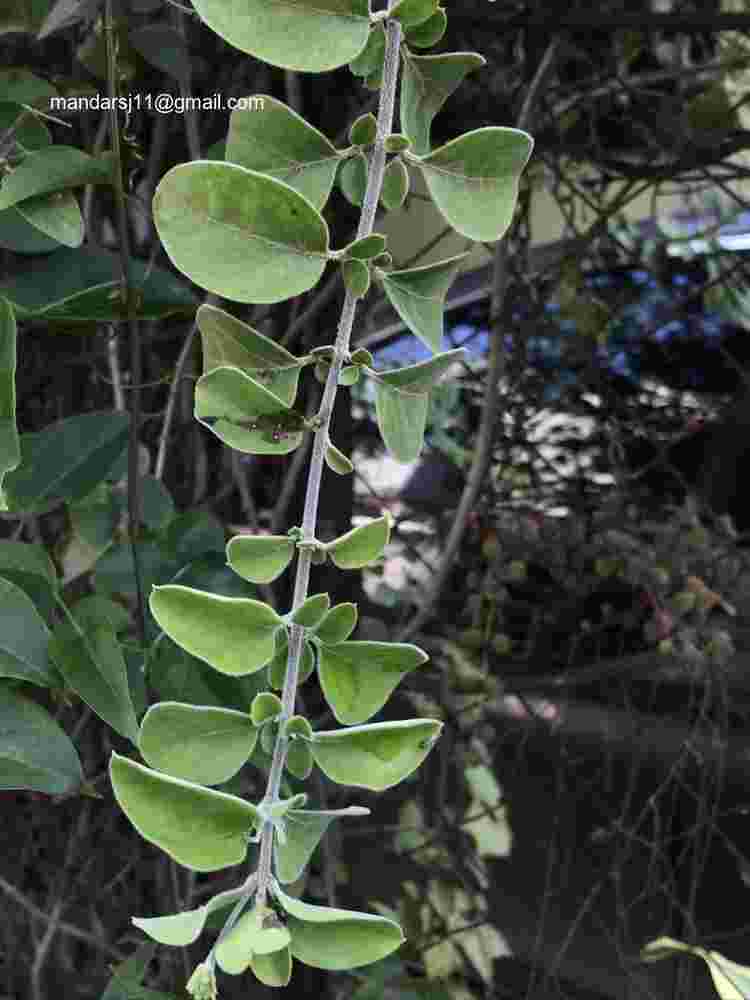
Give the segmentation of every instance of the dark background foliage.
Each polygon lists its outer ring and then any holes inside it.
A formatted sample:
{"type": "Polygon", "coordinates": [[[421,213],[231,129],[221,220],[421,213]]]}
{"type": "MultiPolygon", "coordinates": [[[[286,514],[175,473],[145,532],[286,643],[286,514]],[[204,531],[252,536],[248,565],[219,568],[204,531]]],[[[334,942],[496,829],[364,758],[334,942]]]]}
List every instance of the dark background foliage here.
{"type": "MultiPolygon", "coordinates": [[[[745,288],[741,253],[676,263],[653,230],[624,237],[605,219],[605,180],[730,184],[738,212],[747,208],[729,155],[750,146],[737,114],[720,102],[708,117],[696,102],[718,79],[701,68],[718,60],[722,21],[718,3],[677,4],[657,17],[648,4],[571,5],[559,20],[541,3],[488,4],[483,0],[452,10],[440,51],[480,51],[488,67],[469,77],[434,124],[433,146],[476,127],[515,122],[551,43],[557,46],[553,70],[535,96],[533,162],[564,209],[586,196],[603,217],[599,227],[569,227],[574,249],[545,269],[531,263],[530,181],[524,187],[511,247],[507,292],[494,330],[488,300],[449,314],[447,325],[504,337],[505,361],[492,459],[450,580],[417,638],[433,661],[386,709],[387,718],[416,714],[413,697],[432,699],[447,720],[443,742],[412,783],[383,796],[357,795],[374,813],[362,834],[333,830],[313,864],[307,897],[363,908],[373,899],[396,907],[408,880],[426,894],[430,879],[461,887],[514,949],[487,978],[460,944],[461,981],[476,997],[711,997],[707,972],[692,958],[646,971],[633,960],[644,941],[665,933],[749,961],[738,913],[747,903],[745,730],[747,570],[742,534],[750,528],[741,472],[748,447],[747,338],[741,315],[725,306],[745,288]],[[464,773],[483,749],[501,787],[515,846],[510,856],[477,863],[475,841],[459,826],[468,804],[464,773]],[[390,839],[402,805],[417,796],[440,851],[427,859],[397,852],[390,839]],[[689,574],[707,582],[726,602],[670,630],[657,620],[689,574]],[[532,437],[532,419],[552,405],[563,418],[552,461],[532,437]],[[730,630],[735,652],[727,659],[703,649],[730,630]],[[657,652],[658,643],[678,632],[677,662],[657,652]],[[696,499],[702,522],[677,511],[689,493],[696,499]],[[457,677],[449,650],[462,650],[470,677],[457,677]],[[727,536],[716,519],[728,513],[741,537],[727,536]],[[635,551],[612,541],[612,530],[634,539],[635,551]],[[567,519],[549,517],[549,506],[567,507],[567,519]],[[575,426],[584,417],[592,428],[583,438],[575,426]]],[[[0,878],[6,906],[0,941],[2,992],[10,998],[100,997],[115,963],[142,940],[129,916],[173,913],[237,882],[232,872],[209,877],[184,871],[141,840],[114,803],[105,770],[110,752],[125,743],[80,703],[64,706],[45,702],[76,742],[88,778],[102,797],[51,801],[32,793],[4,794],[0,878]]],[[[116,11],[123,39],[134,29],[169,27],[172,74],[138,54],[120,88],[134,94],[274,94],[335,138],[376,99],[345,70],[319,75],[286,73],[242,56],[180,8],[133,0],[116,11]]],[[[285,510],[276,505],[293,460],[234,456],[192,419],[192,386],[201,366],[197,338],[182,373],[162,478],[180,510],[210,511],[224,527],[300,523],[305,480],[299,477],[285,510]]],[[[131,354],[125,327],[62,327],[36,321],[21,324],[16,382],[19,430],[31,433],[69,415],[112,408],[115,374],[129,403],[131,354]]],[[[226,134],[228,113],[156,115],[138,110],[122,122],[133,251],[141,259],[169,267],[149,219],[152,190],[169,166],[206,155],[226,134]]],[[[440,447],[439,430],[470,455],[481,422],[482,360],[460,375],[460,405],[447,425],[433,419],[424,463],[401,494],[394,537],[417,569],[424,554],[409,552],[408,521],[421,522],[423,543],[444,539],[454,517],[466,473],[440,447]]],[[[96,4],[83,4],[67,26],[43,39],[16,31],[2,35],[4,65],[26,67],[68,92],[104,90],[95,54],[102,33],[96,4]]],[[[154,459],[159,447],[169,390],[191,322],[182,316],[139,326],[143,353],[140,439],[154,459]]],[[[301,301],[234,311],[261,331],[296,351],[332,341],[344,293],[336,277],[301,301]]],[[[374,600],[357,578],[320,567],[310,590],[357,602],[372,636],[389,638],[412,619],[422,592],[412,586],[387,603],[374,600]]],[[[365,508],[350,477],[324,477],[319,538],[342,534],[365,508]]],[[[178,993],[205,948],[160,949],[148,969],[151,987],[178,993]]],[[[345,453],[372,444],[372,417],[340,393],[331,437],[345,453]]],[[[90,111],[50,126],[56,141],[92,151],[105,141],[101,115],[90,111]]],[[[112,249],[118,244],[112,203],[97,190],[87,209],[87,245],[112,249]]],[[[22,536],[59,556],[70,527],[60,508],[24,523],[22,536]]],[[[354,996],[355,979],[317,973],[296,962],[291,992],[354,996]]],[[[434,910],[406,957],[406,971],[422,974],[427,946],[450,935],[445,916],[434,910]]],[[[350,241],[359,213],[335,190],[328,218],[334,247],[350,241]]],[[[332,721],[313,682],[302,689],[303,710],[317,721],[332,721]]],[[[0,248],[1,275],[25,273],[31,258],[0,248]]],[[[221,996],[248,996],[247,981],[224,978],[221,996]]],[[[68,586],[66,600],[93,591],[88,573],[68,586]]],[[[334,808],[339,793],[317,781],[314,796],[334,808]]],[[[248,768],[243,791],[261,795],[258,773],[248,768]]],[[[283,581],[273,592],[278,608],[287,607],[292,594],[283,581]]]]}

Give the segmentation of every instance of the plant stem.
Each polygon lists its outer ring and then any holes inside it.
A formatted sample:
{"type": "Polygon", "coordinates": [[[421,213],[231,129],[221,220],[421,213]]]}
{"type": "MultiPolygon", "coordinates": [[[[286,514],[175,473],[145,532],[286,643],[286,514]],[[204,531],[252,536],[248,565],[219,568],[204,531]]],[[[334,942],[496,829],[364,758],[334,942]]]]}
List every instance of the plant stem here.
{"type": "MultiPolygon", "coordinates": [[[[318,415],[322,424],[315,433],[305,499],[302,528],[304,541],[314,541],[322,476],[330,422],[338,384],[338,376],[349,347],[357,300],[347,289],[343,305],[332,359],[318,415]]],[[[371,234],[381,192],[386,162],[385,138],[392,132],[402,26],[396,19],[388,19],[386,30],[386,48],[375,143],[370,159],[367,184],[357,238],[371,234]]],[[[294,714],[300,660],[305,632],[302,626],[292,625],[290,629],[289,654],[282,697],[281,725],[294,714]]],[[[261,831],[257,902],[264,904],[270,881],[274,827],[266,820],[261,831]]],[[[264,801],[268,806],[277,802],[287,751],[288,741],[281,731],[275,745],[264,801]]],[[[310,547],[299,548],[292,610],[298,608],[307,597],[312,553],[310,547]]],[[[394,6],[395,0],[390,0],[389,9],[394,6]]]]}

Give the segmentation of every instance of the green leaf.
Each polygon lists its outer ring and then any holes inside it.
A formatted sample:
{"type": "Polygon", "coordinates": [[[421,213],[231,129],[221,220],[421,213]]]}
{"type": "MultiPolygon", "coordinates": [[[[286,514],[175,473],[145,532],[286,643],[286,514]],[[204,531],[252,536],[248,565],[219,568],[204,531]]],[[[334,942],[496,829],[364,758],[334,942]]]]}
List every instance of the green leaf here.
{"type": "Polygon", "coordinates": [[[0,498],[2,497],[3,485],[6,474],[17,467],[21,460],[20,443],[16,423],[15,379],[16,371],[16,325],[14,313],[8,301],[0,296],[0,498]]]}
{"type": "Polygon", "coordinates": [[[0,188],[0,210],[11,207],[31,197],[90,184],[111,183],[113,164],[111,153],[104,154],[100,157],[93,157],[73,147],[56,145],[27,154],[18,166],[3,178],[0,188]]]}
{"type": "Polygon", "coordinates": [[[312,771],[313,759],[311,750],[307,743],[299,741],[295,741],[289,746],[285,765],[287,771],[301,781],[306,781],[312,771]]]}
{"type": "Polygon", "coordinates": [[[74,618],[84,632],[90,629],[105,625],[112,629],[115,633],[126,630],[130,624],[130,616],[127,610],[120,604],[95,594],[84,597],[77,602],[72,609],[74,618]]]}
{"type": "Polygon", "coordinates": [[[374,233],[356,240],[344,248],[343,252],[346,256],[366,261],[376,257],[380,254],[384,252],[387,244],[387,238],[381,234],[374,233]]]}
{"type": "Polygon", "coordinates": [[[420,167],[433,201],[448,223],[460,234],[477,241],[490,242],[498,240],[505,234],[512,220],[517,199],[519,178],[530,157],[534,140],[524,131],[511,128],[485,127],[466,134],[420,158],[406,152],[402,155],[420,167]]]}
{"type": "Polygon", "coordinates": [[[180,82],[191,72],[190,55],[185,38],[175,27],[161,23],[153,23],[130,31],[127,39],[134,49],[151,65],[180,82]]]}
{"type": "MultiPolygon", "coordinates": [[[[19,319],[42,317],[47,321],[62,322],[121,322],[127,319],[126,306],[121,294],[121,263],[118,256],[101,248],[91,249],[83,247],[78,249],[63,249],[30,263],[21,273],[0,283],[0,290],[12,303],[19,319]]],[[[175,313],[191,313],[196,307],[196,298],[186,285],[164,269],[150,266],[148,261],[132,258],[129,263],[133,284],[137,291],[137,316],[142,319],[160,319],[175,313]]]]}
{"type": "Polygon", "coordinates": [[[286,454],[296,449],[302,441],[305,419],[303,415],[291,409],[285,401],[268,390],[260,382],[236,368],[220,367],[200,377],[195,388],[195,418],[229,446],[246,453],[263,454],[286,454]]]}
{"type": "Polygon", "coordinates": [[[405,38],[408,45],[420,48],[429,48],[433,46],[443,38],[447,27],[447,16],[443,8],[438,8],[433,15],[421,24],[405,32],[405,38]]]}
{"type": "Polygon", "coordinates": [[[236,368],[262,382],[263,387],[290,407],[296,398],[301,362],[281,346],[223,310],[205,303],[198,309],[196,320],[202,336],[203,360],[203,374],[219,367],[229,367],[236,368]]]}
{"type": "Polygon", "coordinates": [[[750,967],[736,963],[728,959],[719,952],[689,945],[669,937],[662,937],[648,943],[641,951],[641,959],[646,962],[653,962],[672,956],[676,953],[685,952],[704,959],[707,964],[715,987],[720,1000],[746,1000],[750,990],[750,967]]]}
{"type": "Polygon", "coordinates": [[[338,378],[338,383],[340,386],[349,387],[355,384],[359,381],[360,373],[358,366],[349,366],[341,369],[338,378]]]}
{"type": "Polygon", "coordinates": [[[296,0],[291,4],[283,0],[247,0],[240,11],[230,0],[199,0],[195,7],[202,20],[217,34],[234,47],[274,66],[292,70],[320,73],[337,68],[354,59],[366,44],[369,28],[368,0],[296,0]]]}
{"type": "Polygon", "coordinates": [[[138,746],[142,756],[151,767],[176,777],[203,785],[216,785],[224,783],[234,776],[252,755],[258,734],[248,714],[230,709],[182,704],[174,702],[161,702],[150,707],[141,722],[138,746]]]}
{"type": "Polygon", "coordinates": [[[369,269],[365,263],[359,260],[352,259],[342,261],[342,274],[345,286],[350,293],[356,298],[363,298],[367,293],[370,286],[370,273],[369,269]]]}
{"type": "Polygon", "coordinates": [[[147,672],[149,684],[155,691],[160,699],[202,706],[209,705],[236,709],[247,712],[254,697],[265,685],[265,676],[261,673],[237,678],[218,673],[206,663],[192,656],[173,642],[166,636],[162,636],[149,659],[147,672]]]}
{"type": "Polygon", "coordinates": [[[47,620],[55,604],[55,598],[58,588],[58,584],[54,565],[45,548],[40,544],[16,542],[3,539],[0,543],[0,576],[15,584],[28,595],[47,620]]]}
{"type": "Polygon", "coordinates": [[[326,465],[334,472],[339,475],[346,475],[352,473],[354,467],[349,458],[333,445],[329,439],[324,456],[326,465]]]}
{"type": "Polygon", "coordinates": [[[196,414],[201,418],[223,417],[236,420],[249,421],[253,418],[263,416],[283,418],[290,410],[290,404],[280,397],[276,395],[258,380],[246,374],[238,368],[222,366],[214,369],[201,377],[196,384],[196,414]]]}
{"type": "MultiPolygon", "coordinates": [[[[214,161],[195,161],[174,167],[165,174],[157,187],[153,201],[154,222],[165,249],[174,265],[201,287],[234,301],[245,303],[275,303],[301,294],[314,286],[324,271],[329,248],[328,225],[307,199],[282,182],[236,165],[214,161]]],[[[251,25],[252,17],[246,10],[242,16],[251,25]]]]}
{"type": "Polygon", "coordinates": [[[339,604],[334,606],[315,630],[315,634],[320,641],[328,645],[334,645],[344,641],[349,637],[356,627],[358,614],[356,605],[348,602],[339,604]]]}
{"type": "Polygon", "coordinates": [[[166,585],[154,588],[149,600],[149,607],[159,625],[180,646],[222,673],[238,676],[258,671],[271,660],[274,654],[274,635],[284,622],[270,606],[252,599],[223,597],[178,585],[166,585]]]}
{"type": "Polygon", "coordinates": [[[269,954],[253,954],[250,965],[252,971],[258,980],[265,985],[273,987],[282,987],[288,985],[291,977],[292,963],[290,948],[288,947],[269,954]]]}
{"type": "Polygon", "coordinates": [[[58,191],[24,200],[15,207],[19,214],[29,223],[46,236],[65,246],[76,248],[82,244],[85,232],[83,218],[75,196],[69,191],[58,191]]]}
{"type": "Polygon", "coordinates": [[[385,139],[385,149],[387,153],[400,153],[410,148],[411,143],[408,137],[402,133],[390,133],[385,139]]]}
{"type": "Polygon", "coordinates": [[[256,903],[251,910],[242,915],[228,934],[218,942],[215,951],[217,964],[226,973],[234,975],[242,974],[250,965],[254,954],[266,955],[287,947],[291,939],[290,934],[271,907],[256,903]]]}
{"type": "Polygon", "coordinates": [[[171,915],[151,918],[141,917],[131,917],[132,923],[155,941],[162,944],[176,946],[186,946],[197,940],[203,931],[207,918],[212,912],[228,908],[238,902],[245,889],[241,886],[218,894],[198,908],[171,915]]]}
{"type": "Polygon", "coordinates": [[[126,665],[120,644],[112,627],[106,624],[89,628],[85,634],[66,621],[56,625],[49,646],[50,655],[68,684],[97,715],[136,746],[138,741],[138,726],[128,684],[126,665]]]}
{"type": "MultiPolygon", "coordinates": [[[[97,560],[94,570],[94,585],[97,590],[109,594],[115,594],[133,598],[137,597],[136,578],[131,544],[127,542],[110,548],[97,560]]],[[[174,560],[170,559],[159,545],[151,541],[138,542],[138,552],[141,590],[144,594],[148,594],[150,590],[159,580],[171,578],[179,569],[174,560]]]]}
{"type": "Polygon", "coordinates": [[[13,149],[21,151],[29,151],[43,149],[51,144],[51,135],[45,124],[38,118],[30,114],[27,109],[16,103],[3,100],[0,103],[0,132],[5,133],[8,129],[13,128],[13,149]]]}
{"type": "Polygon", "coordinates": [[[160,532],[175,518],[176,510],[173,498],[161,480],[150,474],[140,477],[141,499],[142,506],[141,511],[143,523],[154,532],[160,532]]]}
{"type": "Polygon", "coordinates": [[[49,106],[49,97],[58,96],[58,90],[46,80],[36,76],[27,69],[20,67],[14,67],[0,70],[0,91],[5,101],[32,105],[46,111],[49,106]]]}
{"type": "Polygon", "coordinates": [[[8,579],[0,578],[0,677],[14,678],[43,687],[61,687],[62,683],[58,673],[48,655],[49,631],[47,626],[27,594],[8,579]]]}
{"type": "Polygon", "coordinates": [[[403,204],[409,191],[410,181],[408,172],[401,158],[397,157],[391,161],[386,168],[384,175],[380,198],[383,207],[389,212],[399,209],[403,204]]]}
{"type": "Polygon", "coordinates": [[[372,563],[382,555],[389,540],[392,525],[390,515],[387,513],[380,518],[371,520],[366,524],[354,528],[345,534],[325,544],[324,548],[339,569],[352,569],[361,568],[372,563]]]}
{"type": "Polygon", "coordinates": [[[0,212],[0,246],[18,253],[31,254],[48,253],[59,248],[60,244],[54,240],[50,239],[28,222],[19,212],[18,208],[14,207],[0,212]]]}
{"type": "Polygon", "coordinates": [[[366,721],[382,708],[403,677],[409,672],[427,661],[428,657],[422,650],[412,644],[355,641],[341,643],[334,646],[322,645],[319,652],[318,675],[325,698],[338,722],[347,726],[357,725],[366,721]]]}
{"type": "Polygon", "coordinates": [[[51,795],[59,795],[74,792],[83,782],[82,768],[75,748],[63,730],[42,707],[4,684],[0,684],[0,790],[28,789],[51,795]]]}
{"type": "Polygon", "coordinates": [[[127,447],[129,417],[126,413],[103,412],[80,414],[55,423],[36,433],[21,435],[21,461],[18,467],[5,476],[5,491],[9,510],[33,513],[64,500],[79,500],[91,492],[98,483],[105,479],[113,465],[127,447]]]}
{"type": "Polygon", "coordinates": [[[286,844],[281,844],[278,838],[274,838],[274,855],[275,873],[281,883],[288,884],[296,881],[301,877],[315,850],[331,822],[340,817],[370,815],[370,810],[364,807],[351,806],[342,809],[321,811],[307,810],[291,810],[285,815],[286,833],[286,844]]]}
{"type": "Polygon", "coordinates": [[[349,64],[350,71],[356,76],[367,77],[374,73],[382,71],[385,52],[385,32],[383,24],[379,21],[370,31],[365,45],[359,54],[349,64]]]}
{"type": "Polygon", "coordinates": [[[109,982],[100,1000],[144,1000],[174,1000],[164,993],[146,989],[141,985],[148,966],[153,957],[155,946],[150,942],[144,942],[130,957],[111,968],[114,973],[113,977],[109,982]]]}
{"type": "Polygon", "coordinates": [[[170,554],[181,564],[190,562],[208,553],[224,553],[226,544],[224,530],[220,521],[212,514],[206,511],[185,511],[171,520],[164,534],[164,544],[170,554]]]}
{"type": "Polygon", "coordinates": [[[391,722],[374,723],[336,731],[316,732],[311,748],[316,763],[331,780],[339,784],[361,787],[380,792],[397,784],[418,768],[439,736],[444,723],[424,718],[391,722]]]}
{"type": "Polygon", "coordinates": [[[400,0],[389,12],[389,17],[393,17],[400,21],[404,29],[415,27],[427,21],[434,13],[438,4],[438,0],[400,0]]]}
{"type": "Polygon", "coordinates": [[[287,536],[256,536],[240,535],[231,539],[226,547],[227,560],[232,569],[244,579],[254,583],[269,583],[278,578],[285,570],[293,558],[296,548],[295,542],[287,536]]]}
{"type": "Polygon", "coordinates": [[[260,819],[257,809],[250,803],[234,796],[200,786],[157,772],[113,752],[110,764],[110,776],[115,796],[120,806],[143,838],[155,844],[181,865],[194,871],[211,872],[238,864],[245,860],[249,835],[259,825],[260,819]]]}
{"type": "Polygon", "coordinates": [[[271,720],[275,720],[280,714],[282,710],[282,702],[276,695],[271,692],[264,691],[257,694],[253,700],[250,711],[250,716],[253,724],[258,727],[271,720]]]}
{"type": "Polygon", "coordinates": [[[387,447],[399,462],[410,462],[416,460],[422,447],[428,407],[428,392],[453,362],[463,356],[463,349],[442,353],[425,362],[384,373],[367,372],[376,379],[376,413],[380,432],[387,447]]]}
{"type": "Polygon", "coordinates": [[[467,258],[468,252],[439,262],[418,268],[382,273],[381,278],[384,290],[389,300],[409,329],[433,352],[438,352],[441,348],[443,333],[443,316],[447,292],[454,280],[462,262],[467,258]]]}
{"type": "Polygon", "coordinates": [[[248,107],[236,108],[231,113],[226,147],[225,160],[251,170],[263,173],[284,182],[301,194],[320,212],[330,196],[340,157],[336,147],[319,131],[283,102],[267,95],[255,95],[246,99],[248,107]]]}
{"type": "Polygon", "coordinates": [[[356,207],[360,207],[363,202],[367,184],[368,165],[366,156],[362,153],[358,153],[346,159],[341,165],[338,175],[338,183],[342,192],[349,202],[356,207]]]}
{"type": "Polygon", "coordinates": [[[359,145],[366,146],[371,144],[375,141],[377,132],[377,119],[370,111],[359,116],[351,125],[349,131],[349,140],[352,145],[359,145]]]}
{"type": "Polygon", "coordinates": [[[331,970],[347,970],[375,962],[396,950],[405,941],[401,929],[396,922],[384,917],[361,912],[314,905],[286,895],[275,882],[271,891],[287,915],[287,927],[291,935],[290,951],[294,957],[312,967],[331,970]]]}
{"type": "MultiPolygon", "coordinates": [[[[415,56],[407,50],[404,54],[400,96],[400,120],[403,131],[411,140],[413,152],[420,155],[428,153],[430,149],[430,133],[432,121],[445,102],[455,91],[468,73],[485,65],[486,60],[476,53],[466,52],[450,53],[431,56],[415,56]]],[[[427,30],[428,21],[420,28],[427,30]]]]}
{"type": "Polygon", "coordinates": [[[313,629],[317,627],[326,615],[330,608],[330,598],[327,592],[310,596],[295,610],[289,615],[291,623],[297,624],[307,628],[313,629]]]}

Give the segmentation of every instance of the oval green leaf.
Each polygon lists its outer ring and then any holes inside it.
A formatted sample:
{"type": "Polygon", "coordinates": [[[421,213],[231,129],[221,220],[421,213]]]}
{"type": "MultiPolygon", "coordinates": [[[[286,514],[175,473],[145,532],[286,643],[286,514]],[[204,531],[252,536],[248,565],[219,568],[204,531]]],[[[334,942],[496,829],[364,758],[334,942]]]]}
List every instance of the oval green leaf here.
{"type": "Polygon", "coordinates": [[[48,622],[54,604],[58,586],[55,567],[46,550],[41,544],[18,542],[3,539],[0,543],[0,576],[21,588],[32,601],[48,622]]]}
{"type": "Polygon", "coordinates": [[[375,519],[366,524],[354,528],[342,536],[324,545],[325,550],[330,556],[335,565],[341,569],[354,569],[361,568],[372,563],[381,557],[390,538],[392,524],[390,516],[387,512],[382,518],[375,519]]]}
{"type": "Polygon", "coordinates": [[[295,624],[308,628],[313,629],[318,626],[330,609],[330,597],[326,592],[308,597],[296,610],[290,614],[290,621],[295,624]]]}
{"type": "Polygon", "coordinates": [[[347,726],[357,725],[366,721],[382,708],[405,674],[426,662],[429,656],[412,644],[353,641],[330,646],[322,645],[319,652],[318,674],[324,695],[338,722],[347,726]]]}
{"type": "Polygon", "coordinates": [[[174,584],[154,588],[149,600],[149,606],[158,624],[178,645],[222,673],[234,676],[240,676],[258,671],[271,660],[274,654],[274,635],[284,622],[271,607],[253,599],[224,597],[174,584]]]}
{"type": "Polygon", "coordinates": [[[287,914],[287,927],[291,935],[290,949],[293,956],[304,963],[313,967],[330,970],[347,970],[375,962],[396,950],[405,940],[400,927],[395,921],[377,915],[310,904],[289,896],[275,882],[270,890],[287,914]]]}
{"type": "Polygon", "coordinates": [[[296,396],[301,365],[297,358],[274,341],[266,337],[225,311],[209,304],[204,304],[197,310],[196,321],[202,335],[203,363],[203,375],[216,368],[225,366],[237,368],[246,374],[253,375],[272,394],[291,407],[296,396]]]}
{"type": "Polygon", "coordinates": [[[409,46],[420,48],[430,48],[439,42],[444,35],[447,27],[447,15],[443,9],[439,8],[430,18],[418,26],[404,33],[409,46]]]}
{"type": "Polygon", "coordinates": [[[284,948],[290,943],[291,935],[271,907],[256,904],[252,909],[241,916],[227,936],[220,940],[215,950],[217,964],[227,974],[240,975],[250,966],[253,954],[266,955],[284,948]]]}
{"type": "Polygon", "coordinates": [[[244,886],[220,893],[213,897],[204,905],[195,909],[171,915],[151,918],[131,918],[133,924],[154,940],[163,944],[175,946],[186,946],[197,940],[204,928],[208,916],[214,911],[234,905],[244,893],[244,886]]]}
{"type": "Polygon", "coordinates": [[[41,687],[62,686],[62,681],[49,656],[48,648],[50,632],[29,596],[18,586],[9,580],[0,578],[0,677],[15,678],[41,687]]]}
{"type": "Polygon", "coordinates": [[[95,412],[77,415],[55,423],[39,432],[21,435],[21,461],[17,468],[7,474],[5,481],[6,498],[11,511],[35,512],[61,501],[80,501],[106,478],[127,447],[129,417],[127,413],[95,412]]]}
{"type": "Polygon", "coordinates": [[[19,165],[4,177],[0,186],[0,211],[13,206],[31,197],[90,184],[112,183],[112,154],[105,154],[99,158],[93,157],[73,147],[55,145],[26,155],[19,165]]]}
{"type": "MultiPolygon", "coordinates": [[[[406,50],[404,56],[400,95],[400,120],[403,131],[411,140],[413,152],[421,156],[429,153],[431,124],[434,117],[446,101],[455,91],[468,73],[485,65],[486,61],[481,55],[471,52],[462,52],[428,56],[416,56],[406,50]]],[[[424,22],[421,28],[427,29],[428,22],[424,22]]]]}
{"type": "Polygon", "coordinates": [[[365,296],[369,290],[371,278],[368,266],[362,261],[354,259],[351,259],[342,261],[342,274],[345,286],[348,292],[356,298],[361,298],[365,296]]]}
{"type": "Polygon", "coordinates": [[[260,382],[236,368],[220,367],[200,377],[195,388],[195,417],[223,441],[241,452],[261,454],[286,454],[298,447],[303,437],[304,417],[292,409],[281,399],[268,390],[260,382]]]}
{"type": "Polygon", "coordinates": [[[464,253],[440,262],[412,269],[383,273],[381,277],[384,290],[389,300],[409,329],[433,352],[440,351],[443,335],[443,316],[447,292],[454,280],[461,264],[469,254],[464,253]]]}
{"type": "Polygon", "coordinates": [[[273,692],[259,692],[254,698],[251,705],[250,716],[254,725],[259,727],[269,720],[275,719],[281,714],[282,708],[282,702],[273,692]]]}
{"type": "Polygon", "coordinates": [[[367,0],[295,0],[291,4],[283,0],[246,0],[240,9],[230,0],[199,0],[194,6],[202,20],[216,33],[237,49],[274,66],[292,70],[320,73],[337,68],[354,59],[366,44],[370,26],[367,0]]]}
{"type": "Polygon", "coordinates": [[[143,838],[158,846],[180,864],[194,871],[212,872],[241,863],[246,857],[249,835],[260,825],[260,818],[256,808],[250,803],[231,795],[203,787],[157,772],[113,752],[110,764],[110,776],[115,796],[120,806],[143,838]]]}
{"type": "Polygon", "coordinates": [[[349,202],[356,207],[361,206],[364,199],[367,183],[368,166],[367,159],[364,154],[359,153],[345,160],[341,165],[338,175],[338,184],[340,189],[349,202]]]}
{"type": "Polygon", "coordinates": [[[82,768],[75,748],[66,734],[43,708],[9,687],[0,684],[0,790],[27,789],[51,795],[59,795],[74,792],[83,782],[82,768]]]}
{"type": "Polygon", "coordinates": [[[345,455],[329,441],[324,456],[326,465],[334,472],[339,475],[347,475],[352,473],[354,467],[349,458],[345,455]]]}
{"type": "Polygon", "coordinates": [[[376,412],[379,429],[387,447],[399,462],[410,462],[416,460],[422,447],[428,407],[428,391],[442,376],[452,363],[463,356],[463,348],[434,356],[431,360],[384,373],[367,373],[376,378],[376,412]]]}
{"type": "Polygon", "coordinates": [[[390,162],[385,170],[380,197],[383,207],[389,212],[399,209],[403,204],[409,191],[410,181],[408,172],[401,158],[397,157],[390,162]]]}
{"type": "Polygon", "coordinates": [[[333,607],[315,630],[315,634],[320,641],[329,645],[333,645],[345,641],[351,634],[356,626],[358,614],[357,606],[349,601],[333,607]]]}
{"type": "Polygon", "coordinates": [[[282,845],[276,837],[274,841],[275,873],[281,883],[288,884],[298,880],[309,862],[316,847],[332,821],[340,817],[369,815],[370,809],[363,807],[351,806],[343,809],[322,811],[306,810],[290,810],[286,815],[286,843],[282,845]]]}
{"type": "Polygon", "coordinates": [[[433,201],[448,223],[459,233],[472,240],[490,242],[498,240],[505,234],[512,220],[518,195],[519,178],[530,157],[534,140],[524,131],[512,128],[485,127],[463,135],[422,158],[413,157],[407,152],[402,154],[420,167],[433,201]]]}
{"type": "MultiPolygon", "coordinates": [[[[120,293],[121,279],[121,264],[118,256],[99,247],[94,250],[81,247],[77,249],[61,249],[34,263],[33,268],[26,268],[19,274],[0,283],[0,289],[11,302],[19,319],[43,316],[46,321],[66,323],[98,321],[121,322],[127,320],[127,308],[120,293]]],[[[137,317],[143,319],[159,319],[174,313],[193,313],[197,300],[187,285],[165,269],[150,266],[149,261],[132,258],[129,263],[132,282],[137,291],[137,317]]]]}
{"type": "Polygon", "coordinates": [[[67,683],[97,715],[136,746],[138,739],[138,725],[128,683],[127,670],[121,646],[113,628],[105,623],[87,629],[85,633],[64,620],[55,626],[54,633],[49,643],[49,653],[67,683]]]}
{"type": "Polygon", "coordinates": [[[257,738],[257,731],[247,714],[230,709],[191,705],[172,702],[161,702],[150,707],[141,721],[138,746],[142,756],[150,766],[173,776],[203,785],[217,785],[227,781],[236,774],[252,754],[257,738]]]}
{"type": "Polygon", "coordinates": [[[246,99],[248,106],[237,108],[231,112],[225,155],[225,161],[266,174],[284,182],[304,196],[319,212],[324,207],[331,192],[340,156],[335,146],[320,132],[284,103],[267,95],[255,95],[246,99]]]}
{"type": "Polygon", "coordinates": [[[82,244],[85,232],[83,218],[75,196],[69,191],[59,191],[27,199],[19,203],[15,208],[23,218],[46,236],[65,246],[76,248],[82,244]]]}
{"type": "MultiPolygon", "coordinates": [[[[201,287],[239,303],[276,303],[311,289],[323,274],[330,246],[327,223],[308,200],[281,181],[233,164],[214,161],[196,161],[176,166],[163,175],[153,198],[154,223],[167,253],[175,266],[201,287]]],[[[242,20],[255,32],[257,28],[249,11],[243,11],[242,20]]]]}
{"type": "Polygon", "coordinates": [[[439,735],[443,725],[441,721],[426,719],[415,719],[393,722],[374,723],[342,730],[315,733],[311,749],[316,763],[333,782],[360,787],[380,792],[397,784],[419,767],[439,735]]]}
{"type": "Polygon", "coordinates": [[[383,23],[379,22],[370,30],[365,46],[358,55],[349,63],[349,69],[355,76],[368,77],[374,73],[382,71],[385,53],[385,32],[383,23]]]}
{"type": "Polygon", "coordinates": [[[278,578],[289,565],[295,553],[296,545],[288,536],[256,536],[240,535],[231,539],[226,547],[227,560],[231,568],[242,578],[253,583],[269,583],[278,578]]]}
{"type": "Polygon", "coordinates": [[[288,946],[280,950],[269,954],[254,954],[251,960],[250,966],[253,973],[260,982],[271,987],[282,987],[288,985],[291,977],[292,965],[291,953],[288,946]]]}

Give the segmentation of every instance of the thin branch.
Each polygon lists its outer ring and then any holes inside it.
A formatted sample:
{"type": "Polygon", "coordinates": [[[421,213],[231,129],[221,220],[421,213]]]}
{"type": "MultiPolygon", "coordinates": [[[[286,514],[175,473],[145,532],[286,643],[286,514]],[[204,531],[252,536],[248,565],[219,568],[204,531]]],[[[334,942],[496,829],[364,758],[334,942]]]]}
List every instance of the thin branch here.
{"type": "MultiPolygon", "coordinates": [[[[124,960],[126,956],[117,949],[89,933],[75,926],[64,921],[56,921],[56,929],[77,939],[85,942],[114,958],[120,962],[124,960]]],[[[51,916],[40,909],[15,887],[0,876],[0,888],[23,908],[33,918],[46,922],[51,921],[51,916]]]]}

